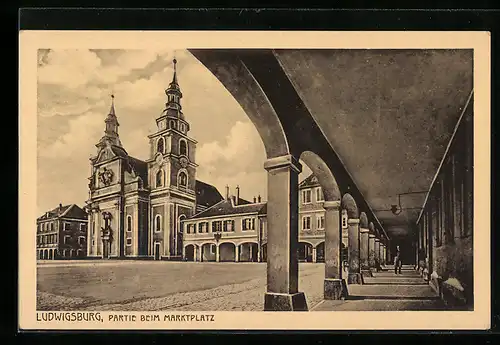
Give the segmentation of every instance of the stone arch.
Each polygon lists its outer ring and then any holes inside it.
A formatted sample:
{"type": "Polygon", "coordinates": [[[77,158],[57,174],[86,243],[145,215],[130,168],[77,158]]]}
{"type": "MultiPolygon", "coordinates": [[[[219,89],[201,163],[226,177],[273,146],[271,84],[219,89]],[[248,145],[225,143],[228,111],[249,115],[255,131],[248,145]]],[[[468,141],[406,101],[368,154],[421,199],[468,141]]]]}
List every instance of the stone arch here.
{"type": "Polygon", "coordinates": [[[375,232],[375,227],[373,222],[370,222],[368,226],[368,228],[373,235],[375,232]]]}
{"type": "Polygon", "coordinates": [[[187,187],[189,183],[189,177],[188,173],[186,169],[180,169],[177,175],[177,186],[180,187],[187,187]]]}
{"type": "Polygon", "coordinates": [[[188,156],[188,145],[186,139],[182,138],[180,138],[179,141],[179,155],[182,156],[188,156]]]}
{"type": "Polygon", "coordinates": [[[224,262],[228,262],[237,260],[236,259],[236,246],[233,242],[229,241],[226,241],[219,243],[219,254],[220,258],[219,261],[224,262]]]}
{"type": "Polygon", "coordinates": [[[256,128],[263,142],[266,153],[268,159],[287,155],[291,153],[286,135],[282,125],[275,111],[258,83],[240,59],[230,52],[219,51],[200,49],[189,49],[189,52],[205,66],[222,84],[227,89],[242,108],[256,128]]]}
{"type": "Polygon", "coordinates": [[[316,262],[325,262],[325,241],[322,241],[318,243],[315,248],[316,248],[316,262]]]}
{"type": "Polygon", "coordinates": [[[238,246],[239,248],[239,261],[244,262],[256,262],[258,261],[259,251],[258,243],[255,241],[250,240],[247,240],[240,242],[238,246]]]}
{"type": "Polygon", "coordinates": [[[342,198],[341,204],[342,208],[347,210],[347,214],[350,219],[358,219],[359,215],[358,207],[357,206],[356,202],[352,196],[348,193],[346,193],[342,198]]]}
{"type": "Polygon", "coordinates": [[[213,242],[205,242],[200,245],[201,259],[200,261],[216,261],[216,257],[215,246],[213,252],[211,251],[212,245],[214,246],[218,245],[216,243],[212,241],[213,242]]]}
{"type": "Polygon", "coordinates": [[[324,196],[325,201],[336,201],[341,199],[341,193],[339,187],[335,178],[331,170],[321,157],[314,153],[310,151],[304,151],[300,156],[300,158],[311,170],[313,172],[322,188],[324,196]]]}
{"type": "Polygon", "coordinates": [[[312,262],[312,250],[314,246],[311,242],[300,240],[299,241],[297,250],[297,254],[299,262],[302,261],[308,262],[312,262]]]}
{"type": "Polygon", "coordinates": [[[359,217],[360,221],[360,227],[365,229],[368,228],[368,220],[367,216],[365,212],[361,212],[359,217]]]}
{"type": "Polygon", "coordinates": [[[195,261],[195,255],[196,249],[195,244],[186,244],[188,245],[184,246],[184,252],[185,254],[184,259],[187,261],[195,261]]]}

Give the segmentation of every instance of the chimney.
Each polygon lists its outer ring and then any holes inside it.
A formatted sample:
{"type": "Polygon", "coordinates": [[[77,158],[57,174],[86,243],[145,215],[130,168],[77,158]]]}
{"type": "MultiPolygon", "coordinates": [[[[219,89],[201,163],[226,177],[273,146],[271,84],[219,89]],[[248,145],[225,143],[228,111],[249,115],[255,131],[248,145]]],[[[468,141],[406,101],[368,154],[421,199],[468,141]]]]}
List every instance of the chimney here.
{"type": "Polygon", "coordinates": [[[60,202],[59,207],[59,211],[63,210],[62,209],[62,205],[60,202]]]}
{"type": "Polygon", "coordinates": [[[226,190],[226,200],[230,199],[229,198],[229,187],[227,184],[225,188],[226,190]]]}
{"type": "Polygon", "coordinates": [[[239,198],[240,190],[239,185],[237,185],[236,190],[236,196],[235,205],[238,205],[239,204],[239,200],[240,196],[239,198]]]}
{"type": "Polygon", "coordinates": [[[254,195],[253,199],[253,203],[256,203],[256,197],[254,195]]]}
{"type": "Polygon", "coordinates": [[[258,197],[258,201],[260,204],[261,200],[261,197],[259,193],[258,197]]]}

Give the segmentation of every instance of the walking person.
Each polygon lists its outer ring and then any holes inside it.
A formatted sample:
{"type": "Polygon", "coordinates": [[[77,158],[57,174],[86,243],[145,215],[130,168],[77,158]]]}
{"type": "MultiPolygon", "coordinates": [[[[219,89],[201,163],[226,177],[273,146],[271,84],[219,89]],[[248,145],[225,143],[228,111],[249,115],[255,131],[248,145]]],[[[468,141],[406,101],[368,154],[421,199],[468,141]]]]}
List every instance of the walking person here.
{"type": "Polygon", "coordinates": [[[396,248],[396,254],[394,260],[394,266],[395,274],[401,274],[402,262],[401,258],[401,254],[399,244],[396,248]]]}

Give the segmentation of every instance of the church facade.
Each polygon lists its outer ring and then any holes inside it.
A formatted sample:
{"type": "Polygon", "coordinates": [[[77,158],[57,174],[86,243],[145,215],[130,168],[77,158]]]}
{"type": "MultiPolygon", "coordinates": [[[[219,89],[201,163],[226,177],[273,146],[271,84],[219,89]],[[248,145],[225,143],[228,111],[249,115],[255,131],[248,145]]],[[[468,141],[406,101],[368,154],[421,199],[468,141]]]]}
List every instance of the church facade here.
{"type": "Polygon", "coordinates": [[[196,141],[189,136],[190,126],[183,113],[181,104],[182,94],[177,79],[176,62],[174,58],[174,73],[172,81],[165,91],[167,98],[165,108],[156,120],[156,131],[148,136],[150,149],[149,158],[144,161],[130,156],[121,142],[118,133],[119,124],[115,109],[113,96],[111,107],[106,119],[104,135],[96,145],[97,153],[90,161],[92,174],[89,179],[89,197],[87,201],[88,219],[88,232],[87,253],[88,257],[113,258],[152,258],[156,260],[182,260],[183,239],[182,222],[193,215],[215,204],[223,199],[215,187],[195,179],[197,165],[195,161],[196,141]]]}

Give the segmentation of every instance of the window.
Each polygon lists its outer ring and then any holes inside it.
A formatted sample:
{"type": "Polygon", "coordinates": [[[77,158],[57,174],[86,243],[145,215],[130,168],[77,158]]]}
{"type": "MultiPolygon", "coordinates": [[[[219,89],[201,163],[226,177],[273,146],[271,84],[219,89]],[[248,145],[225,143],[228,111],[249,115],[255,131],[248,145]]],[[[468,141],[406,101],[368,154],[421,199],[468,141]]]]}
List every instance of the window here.
{"type": "Polygon", "coordinates": [[[187,145],[186,140],[182,139],[180,139],[179,144],[179,154],[185,156],[187,156],[187,145]]]}
{"type": "Polygon", "coordinates": [[[72,236],[66,235],[64,237],[64,244],[69,244],[71,237],[72,236]]]}
{"type": "Polygon", "coordinates": [[[170,128],[174,128],[175,130],[175,122],[176,121],[172,120],[169,122],[170,128]]]}
{"type": "Polygon", "coordinates": [[[157,152],[164,153],[164,140],[163,138],[159,138],[157,142],[157,152]]]}
{"type": "Polygon", "coordinates": [[[211,254],[215,254],[216,252],[216,248],[215,244],[210,244],[210,250],[211,254]]]}
{"type": "Polygon", "coordinates": [[[95,240],[92,240],[92,246],[95,246],[95,240]]]}
{"type": "Polygon", "coordinates": [[[50,224],[50,231],[53,231],[54,229],[54,224],[52,221],[50,224]]]}
{"type": "Polygon", "coordinates": [[[179,178],[178,185],[184,187],[188,186],[187,185],[187,174],[185,172],[181,171],[179,174],[179,178]]]}
{"type": "Polygon", "coordinates": [[[242,230],[244,231],[251,230],[255,230],[255,218],[246,218],[242,220],[242,230]]]}
{"type": "Polygon", "coordinates": [[[324,219],[325,221],[324,215],[319,215],[316,217],[317,223],[317,229],[324,229],[324,219]]]}
{"type": "Polygon", "coordinates": [[[311,190],[309,189],[302,191],[302,196],[303,204],[311,203],[311,190]]]}
{"type": "Polygon", "coordinates": [[[348,224],[347,225],[348,217],[347,212],[348,211],[344,210],[342,212],[342,226],[343,228],[347,228],[348,224]]]}
{"type": "Polygon", "coordinates": [[[161,187],[163,184],[163,172],[160,168],[160,171],[159,169],[156,175],[156,187],[161,187]]]}
{"type": "Polygon", "coordinates": [[[323,192],[321,187],[317,187],[319,188],[316,188],[316,201],[321,202],[319,201],[324,201],[324,197],[323,192]]]}
{"type": "Polygon", "coordinates": [[[185,124],[183,123],[180,124],[180,129],[183,134],[185,131],[185,124]]]}
{"type": "Polygon", "coordinates": [[[203,222],[198,224],[198,233],[204,233],[202,232],[208,233],[208,222],[203,222]]]}
{"type": "Polygon", "coordinates": [[[80,225],[80,230],[81,232],[85,232],[86,228],[86,224],[82,223],[80,225]]]}
{"type": "Polygon", "coordinates": [[[156,215],[155,220],[155,230],[156,232],[160,232],[161,230],[161,217],[160,215],[156,215]]]}
{"type": "Polygon", "coordinates": [[[225,220],[223,224],[224,228],[223,229],[224,232],[230,232],[234,231],[234,220],[225,220]]]}
{"type": "Polygon", "coordinates": [[[92,234],[94,237],[95,233],[95,220],[93,220],[92,225],[92,234]]]}
{"type": "Polygon", "coordinates": [[[311,228],[311,217],[309,216],[303,216],[302,221],[302,229],[305,230],[310,230],[311,228]]]}
{"type": "Polygon", "coordinates": [[[212,224],[212,232],[222,231],[222,221],[213,221],[212,224]]]}
{"type": "Polygon", "coordinates": [[[79,236],[78,239],[78,244],[80,245],[84,245],[85,243],[85,237],[83,236],[79,236]]]}
{"type": "Polygon", "coordinates": [[[69,231],[71,226],[71,224],[69,223],[64,223],[64,229],[65,231],[69,231]]]}
{"type": "Polygon", "coordinates": [[[127,217],[127,224],[126,231],[128,232],[132,232],[132,218],[129,214],[127,217]]]}
{"type": "Polygon", "coordinates": [[[132,238],[127,238],[126,244],[127,246],[131,246],[132,244],[132,238]]]}

